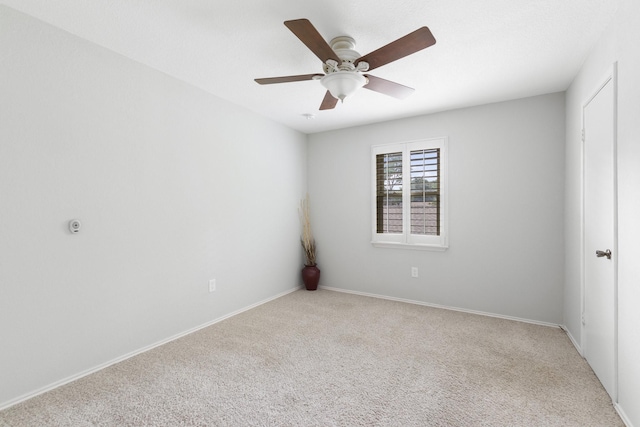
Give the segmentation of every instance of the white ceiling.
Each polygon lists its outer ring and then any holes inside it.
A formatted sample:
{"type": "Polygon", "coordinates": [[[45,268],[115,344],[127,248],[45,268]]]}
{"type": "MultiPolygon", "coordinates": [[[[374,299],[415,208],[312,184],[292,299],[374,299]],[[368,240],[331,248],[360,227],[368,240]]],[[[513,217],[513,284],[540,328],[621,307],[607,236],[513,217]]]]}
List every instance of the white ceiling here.
{"type": "Polygon", "coordinates": [[[614,14],[620,0],[325,0],[319,1],[281,0],[0,0],[4,4],[189,83],[299,131],[309,133],[565,90],[614,14]],[[364,55],[422,26],[428,26],[438,41],[434,46],[374,70],[371,74],[417,89],[408,99],[400,100],[367,90],[361,90],[333,110],[317,111],[325,92],[318,80],[262,86],[254,82],[253,78],[322,73],[321,62],[283,24],[284,20],[308,18],[327,40],[346,34],[356,40],[356,50],[364,55]],[[314,114],[316,119],[306,119],[303,114],[314,114]]]}

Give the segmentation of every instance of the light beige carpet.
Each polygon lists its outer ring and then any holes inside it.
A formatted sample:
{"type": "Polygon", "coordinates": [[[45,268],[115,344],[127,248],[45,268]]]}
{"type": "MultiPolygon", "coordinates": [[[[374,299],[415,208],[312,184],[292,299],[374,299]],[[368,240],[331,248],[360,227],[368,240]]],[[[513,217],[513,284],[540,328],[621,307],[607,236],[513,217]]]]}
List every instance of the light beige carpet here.
{"type": "Polygon", "coordinates": [[[321,290],[315,292],[297,291],[195,333],[0,412],[1,426],[429,426],[623,426],[600,382],[560,329],[329,291],[321,290]]]}

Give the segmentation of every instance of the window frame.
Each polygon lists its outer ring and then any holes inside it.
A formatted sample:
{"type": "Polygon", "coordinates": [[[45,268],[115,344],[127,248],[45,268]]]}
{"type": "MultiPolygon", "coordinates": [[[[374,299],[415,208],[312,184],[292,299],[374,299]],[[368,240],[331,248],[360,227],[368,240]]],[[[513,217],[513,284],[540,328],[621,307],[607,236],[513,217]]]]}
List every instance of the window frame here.
{"type": "Polygon", "coordinates": [[[377,145],[371,146],[371,221],[372,239],[371,244],[376,247],[422,250],[443,251],[448,250],[448,139],[444,137],[417,140],[377,145]],[[439,207],[440,236],[411,234],[410,218],[411,200],[410,152],[420,150],[431,150],[439,148],[439,178],[440,182],[439,207]],[[377,178],[376,161],[377,155],[402,152],[402,185],[403,233],[377,233],[377,178]]]}

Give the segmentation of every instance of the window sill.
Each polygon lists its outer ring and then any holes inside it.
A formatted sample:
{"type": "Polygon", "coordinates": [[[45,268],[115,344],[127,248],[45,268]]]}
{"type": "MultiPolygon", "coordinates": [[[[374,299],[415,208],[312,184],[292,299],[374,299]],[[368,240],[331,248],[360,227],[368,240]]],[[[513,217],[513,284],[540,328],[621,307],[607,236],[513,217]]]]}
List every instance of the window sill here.
{"type": "Polygon", "coordinates": [[[404,249],[412,250],[433,251],[443,252],[448,250],[448,246],[435,245],[419,244],[396,243],[394,242],[380,242],[372,241],[371,244],[375,247],[385,248],[404,249]]]}

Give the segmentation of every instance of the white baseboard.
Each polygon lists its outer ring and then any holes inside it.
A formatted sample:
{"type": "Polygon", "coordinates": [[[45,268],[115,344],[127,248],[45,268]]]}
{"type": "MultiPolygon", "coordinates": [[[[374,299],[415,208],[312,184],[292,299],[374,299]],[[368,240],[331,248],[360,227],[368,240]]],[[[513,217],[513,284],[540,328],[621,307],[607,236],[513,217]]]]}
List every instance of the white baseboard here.
{"type": "MultiPolygon", "coordinates": [[[[625,425],[627,427],[633,427],[633,425],[629,418],[626,414],[621,406],[617,402],[613,402],[614,407],[616,411],[625,425]]],[[[584,358],[585,356],[580,345],[577,342],[567,328],[563,325],[560,325],[561,328],[567,335],[580,355],[584,358]]]]}
{"type": "Polygon", "coordinates": [[[377,294],[368,293],[337,288],[321,286],[321,289],[358,295],[389,300],[431,307],[479,315],[527,323],[550,327],[559,328],[560,325],[551,323],[528,319],[509,316],[492,313],[447,306],[419,301],[393,297],[377,294]]]}
{"type": "Polygon", "coordinates": [[[622,408],[619,404],[615,404],[615,409],[622,420],[626,427],[634,427],[632,423],[622,408]]]}
{"type": "Polygon", "coordinates": [[[138,355],[170,342],[222,321],[293,292],[298,290],[302,287],[296,287],[266,299],[230,313],[221,317],[205,323],[152,344],[126,354],[94,367],[55,382],[31,392],[29,392],[13,399],[0,403],[0,411],[47,392],[72,382],[130,358],[138,355]]]}
{"type": "Polygon", "coordinates": [[[569,330],[563,324],[559,327],[565,332],[572,343],[578,352],[583,358],[585,356],[584,355],[581,347],[575,339],[569,330]]]}

